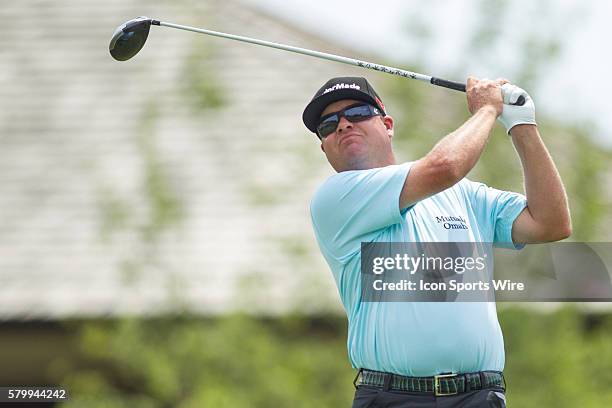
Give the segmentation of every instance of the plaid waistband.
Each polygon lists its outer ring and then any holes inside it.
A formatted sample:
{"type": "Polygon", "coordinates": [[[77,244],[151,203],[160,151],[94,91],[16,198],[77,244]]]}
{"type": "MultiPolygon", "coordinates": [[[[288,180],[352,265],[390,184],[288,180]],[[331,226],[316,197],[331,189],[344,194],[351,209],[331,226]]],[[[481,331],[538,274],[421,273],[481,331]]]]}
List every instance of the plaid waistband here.
{"type": "Polygon", "coordinates": [[[500,388],[505,391],[505,381],[502,373],[497,371],[484,371],[471,373],[453,374],[443,374],[430,377],[410,377],[364,369],[360,369],[354,381],[354,386],[364,385],[382,388],[386,390],[393,390],[409,392],[429,394],[438,396],[451,395],[477,390],[491,388],[500,388]]]}

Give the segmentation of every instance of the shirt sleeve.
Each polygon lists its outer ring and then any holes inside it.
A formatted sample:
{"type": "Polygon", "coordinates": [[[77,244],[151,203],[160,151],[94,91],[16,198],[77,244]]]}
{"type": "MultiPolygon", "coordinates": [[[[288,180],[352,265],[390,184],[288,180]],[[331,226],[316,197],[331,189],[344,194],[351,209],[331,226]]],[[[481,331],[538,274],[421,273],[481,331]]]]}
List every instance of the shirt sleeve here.
{"type": "Polygon", "coordinates": [[[484,184],[464,179],[465,184],[468,190],[480,226],[486,226],[490,228],[488,236],[493,236],[493,240],[494,246],[498,247],[516,249],[522,249],[525,244],[514,244],[512,240],[512,226],[516,218],[527,206],[527,202],[526,198],[523,194],[491,188],[484,184]]]}
{"type": "Polygon", "coordinates": [[[342,263],[351,255],[360,249],[360,242],[369,242],[377,232],[384,228],[402,221],[399,205],[399,197],[412,163],[403,164],[365,170],[349,171],[339,173],[329,178],[317,191],[311,202],[310,208],[313,226],[319,243],[323,251],[338,261],[342,263]]]}

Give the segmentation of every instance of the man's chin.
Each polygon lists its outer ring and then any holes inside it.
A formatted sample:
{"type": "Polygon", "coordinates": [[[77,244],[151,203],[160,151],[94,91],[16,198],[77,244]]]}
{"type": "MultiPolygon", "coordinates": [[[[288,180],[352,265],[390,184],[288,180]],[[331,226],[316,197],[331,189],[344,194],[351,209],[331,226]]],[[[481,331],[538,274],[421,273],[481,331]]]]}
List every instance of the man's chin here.
{"type": "Polygon", "coordinates": [[[359,138],[352,138],[342,143],[341,147],[343,155],[348,156],[354,156],[365,155],[366,147],[363,143],[359,138]]]}
{"type": "Polygon", "coordinates": [[[365,151],[357,149],[351,154],[347,154],[344,161],[347,165],[350,170],[361,170],[369,168],[368,163],[368,157],[365,151]]]}

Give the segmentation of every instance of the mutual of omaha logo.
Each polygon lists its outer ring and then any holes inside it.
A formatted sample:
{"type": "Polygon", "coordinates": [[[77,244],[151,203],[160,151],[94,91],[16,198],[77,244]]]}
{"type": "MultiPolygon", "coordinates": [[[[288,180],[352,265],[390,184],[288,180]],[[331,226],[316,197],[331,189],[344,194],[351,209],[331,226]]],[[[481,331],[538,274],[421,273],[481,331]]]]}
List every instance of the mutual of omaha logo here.
{"type": "Polygon", "coordinates": [[[459,216],[436,216],[435,218],[437,223],[442,225],[445,229],[449,230],[454,229],[461,229],[465,230],[469,229],[466,221],[463,217],[459,216]]]}
{"type": "Polygon", "coordinates": [[[329,88],[327,88],[323,91],[323,95],[329,92],[338,90],[343,89],[355,89],[359,90],[360,88],[361,87],[354,83],[350,84],[343,83],[339,83],[329,88]]]}

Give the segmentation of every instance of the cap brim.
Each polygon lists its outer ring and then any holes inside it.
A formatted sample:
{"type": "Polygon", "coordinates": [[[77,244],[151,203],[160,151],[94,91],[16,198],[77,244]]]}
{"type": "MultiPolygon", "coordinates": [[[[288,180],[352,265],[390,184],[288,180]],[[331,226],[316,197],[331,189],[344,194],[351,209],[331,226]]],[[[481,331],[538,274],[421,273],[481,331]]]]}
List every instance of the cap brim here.
{"type": "Polygon", "coordinates": [[[351,99],[366,102],[380,108],[379,105],[375,99],[369,95],[361,91],[354,89],[341,89],[325,94],[324,94],[313,100],[307,105],[303,113],[303,122],[305,125],[311,132],[316,133],[316,128],[322,113],[329,104],[340,100],[351,99]]]}

